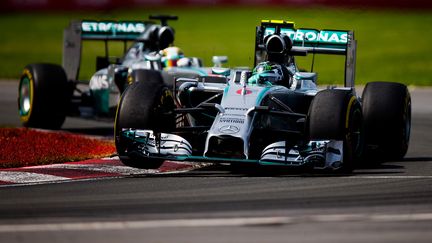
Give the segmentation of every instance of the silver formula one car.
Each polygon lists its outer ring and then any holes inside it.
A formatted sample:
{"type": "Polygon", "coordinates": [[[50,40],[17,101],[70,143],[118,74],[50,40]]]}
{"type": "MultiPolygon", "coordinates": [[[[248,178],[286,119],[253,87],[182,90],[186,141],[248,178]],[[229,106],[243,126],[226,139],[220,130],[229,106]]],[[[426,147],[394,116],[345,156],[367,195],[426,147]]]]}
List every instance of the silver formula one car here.
{"type": "Polygon", "coordinates": [[[20,80],[18,95],[18,109],[22,124],[27,127],[36,127],[52,129],[61,128],[66,116],[75,116],[108,120],[113,120],[120,95],[129,84],[131,77],[135,75],[134,71],[142,69],[162,70],[164,68],[179,64],[192,68],[201,67],[202,64],[200,58],[184,57],[182,52],[177,48],[172,46],[174,39],[174,30],[166,24],[168,20],[177,20],[176,16],[157,15],[159,16],[150,16],[150,19],[159,20],[160,24],[150,21],[92,21],[88,20],[74,21],[64,30],[63,57],[63,65],[41,63],[26,65],[20,80]],[[103,42],[105,46],[105,55],[96,57],[96,73],[88,80],[79,80],[79,72],[81,64],[81,54],[88,49],[83,48],[83,41],[103,42]],[[114,41],[120,41],[124,43],[124,54],[122,58],[110,56],[108,43],[114,41]]]}
{"type": "Polygon", "coordinates": [[[214,75],[195,78],[185,77],[172,71],[170,75],[176,77],[175,82],[167,85],[165,72],[142,70],[142,79],[135,82],[124,92],[117,110],[115,129],[115,142],[120,159],[126,165],[142,168],[158,168],[165,160],[268,165],[329,169],[335,171],[350,172],[361,156],[366,154],[380,159],[400,159],[406,154],[410,134],[411,114],[410,95],[405,85],[388,82],[372,82],[367,84],[361,98],[355,93],[354,82],[356,43],[353,31],[334,30],[296,29],[293,22],[279,21],[264,21],[256,28],[255,67],[252,71],[245,70],[217,68],[212,71],[214,75]],[[317,74],[312,72],[300,72],[295,61],[295,56],[304,56],[309,54],[328,54],[345,56],[345,82],[342,88],[333,87],[322,90],[317,89],[317,74]]]}

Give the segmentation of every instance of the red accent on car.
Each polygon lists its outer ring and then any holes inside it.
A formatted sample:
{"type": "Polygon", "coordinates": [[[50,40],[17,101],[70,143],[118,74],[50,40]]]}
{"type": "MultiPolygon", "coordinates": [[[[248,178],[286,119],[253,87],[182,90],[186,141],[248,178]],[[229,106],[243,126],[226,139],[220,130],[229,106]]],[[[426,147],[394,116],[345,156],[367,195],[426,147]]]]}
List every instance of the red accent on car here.
{"type": "Polygon", "coordinates": [[[242,94],[247,95],[252,93],[252,91],[248,89],[244,88],[240,89],[239,89],[235,92],[240,95],[242,94]],[[242,91],[245,90],[244,92],[242,91]]]}

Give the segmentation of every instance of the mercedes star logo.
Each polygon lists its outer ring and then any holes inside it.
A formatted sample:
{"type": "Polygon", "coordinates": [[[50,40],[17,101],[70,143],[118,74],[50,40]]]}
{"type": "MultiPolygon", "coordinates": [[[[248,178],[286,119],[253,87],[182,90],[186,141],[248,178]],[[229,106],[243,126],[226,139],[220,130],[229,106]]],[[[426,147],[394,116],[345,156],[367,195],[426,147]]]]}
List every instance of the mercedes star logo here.
{"type": "Polygon", "coordinates": [[[226,125],[221,127],[220,126],[219,130],[221,133],[228,134],[234,134],[238,132],[239,132],[239,128],[235,126],[231,125],[226,125]]]}

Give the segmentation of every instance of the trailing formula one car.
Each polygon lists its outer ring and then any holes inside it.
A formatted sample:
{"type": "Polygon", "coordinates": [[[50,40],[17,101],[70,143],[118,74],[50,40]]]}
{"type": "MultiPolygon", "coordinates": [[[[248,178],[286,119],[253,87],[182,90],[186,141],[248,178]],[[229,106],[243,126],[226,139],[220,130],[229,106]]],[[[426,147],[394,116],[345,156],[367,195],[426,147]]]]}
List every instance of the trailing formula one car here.
{"type": "Polygon", "coordinates": [[[385,159],[401,159],[407,151],[411,124],[411,106],[410,95],[405,85],[388,82],[372,82],[367,84],[361,98],[355,93],[354,84],[356,45],[353,31],[334,30],[296,29],[293,22],[265,20],[256,28],[255,65],[254,70],[218,69],[219,76],[206,76],[191,78],[177,75],[174,83],[166,85],[164,72],[144,70],[146,78],[133,83],[123,94],[118,107],[115,128],[115,139],[117,151],[122,162],[127,165],[142,168],[158,168],[165,160],[268,165],[314,168],[345,172],[350,172],[358,160],[364,155],[385,159]],[[345,82],[342,88],[331,87],[323,90],[317,89],[317,74],[312,72],[300,72],[295,61],[295,57],[310,54],[328,54],[345,56],[345,82]]]}
{"type": "Polygon", "coordinates": [[[176,16],[150,16],[150,19],[160,20],[161,25],[150,21],[74,21],[64,30],[63,57],[63,66],[42,63],[26,65],[20,80],[18,96],[18,107],[22,124],[27,127],[35,127],[53,129],[61,128],[66,116],[75,116],[93,118],[114,118],[116,108],[121,94],[131,81],[135,70],[146,69],[160,70],[177,64],[193,68],[202,66],[201,59],[184,57],[182,52],[177,48],[171,46],[174,40],[174,30],[166,24],[168,20],[177,20],[176,16]],[[105,42],[105,56],[96,57],[96,73],[87,81],[78,80],[81,62],[82,44],[83,40],[100,41],[105,42]],[[124,56],[120,58],[109,56],[108,41],[124,41],[124,56]],[[133,41],[132,45],[128,49],[128,43],[133,41]]]}

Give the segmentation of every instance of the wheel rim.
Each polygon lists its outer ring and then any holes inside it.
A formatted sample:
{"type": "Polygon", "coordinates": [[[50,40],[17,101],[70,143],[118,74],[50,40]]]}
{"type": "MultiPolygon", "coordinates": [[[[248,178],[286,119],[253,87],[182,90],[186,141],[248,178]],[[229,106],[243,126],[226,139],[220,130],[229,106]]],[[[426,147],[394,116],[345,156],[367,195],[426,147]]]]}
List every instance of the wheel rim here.
{"type": "Polygon", "coordinates": [[[28,116],[31,110],[32,104],[32,94],[31,85],[30,81],[28,77],[24,77],[21,81],[19,91],[19,107],[20,115],[23,116],[28,116]]]}

